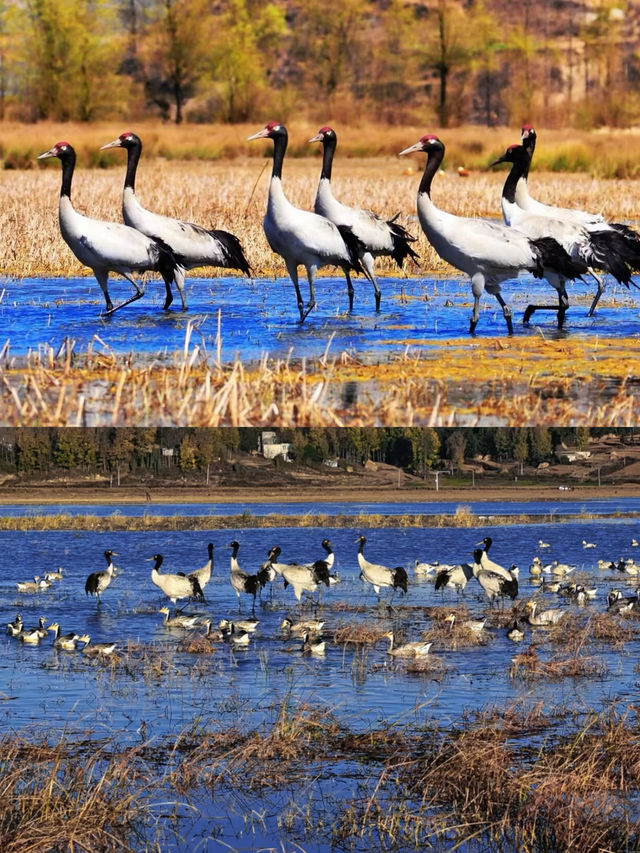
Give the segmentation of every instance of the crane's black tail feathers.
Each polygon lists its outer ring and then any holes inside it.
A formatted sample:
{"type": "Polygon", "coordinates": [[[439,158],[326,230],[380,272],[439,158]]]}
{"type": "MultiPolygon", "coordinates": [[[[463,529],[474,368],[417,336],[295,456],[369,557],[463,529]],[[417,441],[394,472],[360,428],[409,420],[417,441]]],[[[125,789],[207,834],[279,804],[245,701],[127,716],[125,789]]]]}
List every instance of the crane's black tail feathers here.
{"type": "Polygon", "coordinates": [[[250,575],[245,579],[244,586],[245,592],[252,595],[255,598],[261,586],[258,575],[250,575]]]}
{"type": "Polygon", "coordinates": [[[621,223],[613,223],[609,225],[613,230],[624,238],[627,249],[635,259],[635,262],[628,258],[628,263],[635,269],[640,268],[640,234],[629,226],[621,223]]]}
{"type": "Polygon", "coordinates": [[[313,565],[313,572],[316,583],[323,583],[328,587],[330,584],[329,565],[323,560],[317,560],[313,565]]]}
{"type": "Polygon", "coordinates": [[[239,239],[232,233],[222,230],[210,230],[209,232],[221,245],[226,267],[234,269],[238,269],[245,275],[251,277],[251,269],[239,239]]]}
{"type": "Polygon", "coordinates": [[[404,593],[408,593],[408,576],[406,570],[402,567],[397,567],[393,569],[393,588],[396,589],[400,588],[404,593]]]}
{"type": "Polygon", "coordinates": [[[513,600],[517,599],[518,593],[518,582],[516,578],[512,578],[511,580],[505,579],[501,587],[501,593],[503,596],[507,596],[513,600]]]}
{"type": "Polygon", "coordinates": [[[85,595],[90,595],[88,594],[95,595],[97,592],[97,577],[95,574],[91,574],[87,579],[85,585],[85,595]]]}
{"type": "Polygon", "coordinates": [[[201,602],[205,602],[205,598],[202,589],[198,580],[196,577],[189,576],[190,581],[192,589],[192,598],[197,601],[201,602]]]}
{"type": "Polygon", "coordinates": [[[437,573],[436,577],[435,586],[435,590],[437,591],[441,588],[446,586],[448,582],[449,578],[449,574],[448,570],[442,570],[437,573]]]}
{"type": "Polygon", "coordinates": [[[175,279],[176,266],[184,265],[185,259],[182,255],[174,253],[170,246],[161,238],[154,236],[152,238],[155,244],[158,253],[154,269],[159,272],[167,285],[171,285],[175,279]]]}
{"type": "Polygon", "coordinates": [[[356,272],[362,274],[369,278],[361,263],[360,256],[367,251],[365,244],[355,235],[351,227],[346,225],[338,225],[337,227],[345,243],[349,256],[349,266],[356,272]]]}
{"type": "Polygon", "coordinates": [[[628,264],[635,266],[640,265],[640,244],[634,249],[632,245],[627,238],[616,230],[607,230],[590,232],[590,245],[593,255],[593,261],[591,265],[599,268],[613,275],[619,283],[629,286],[631,279],[631,274],[628,264]]]}
{"type": "Polygon", "coordinates": [[[397,215],[387,222],[391,231],[393,245],[393,249],[391,255],[399,267],[402,268],[404,260],[408,255],[414,262],[418,263],[420,259],[416,252],[411,248],[410,243],[416,242],[416,239],[402,226],[396,222],[397,215]]]}
{"type": "Polygon", "coordinates": [[[544,269],[546,268],[568,279],[580,278],[583,272],[585,272],[584,263],[573,261],[564,248],[553,237],[542,237],[530,241],[537,251],[537,263],[531,271],[536,278],[544,278],[544,269]]]}

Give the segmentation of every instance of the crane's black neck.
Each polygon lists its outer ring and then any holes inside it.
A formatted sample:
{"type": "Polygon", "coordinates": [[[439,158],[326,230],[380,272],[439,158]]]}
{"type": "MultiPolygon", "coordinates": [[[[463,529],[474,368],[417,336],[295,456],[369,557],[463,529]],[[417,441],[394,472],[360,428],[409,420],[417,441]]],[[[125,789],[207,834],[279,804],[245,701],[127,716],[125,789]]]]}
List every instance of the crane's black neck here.
{"type": "Polygon", "coordinates": [[[444,157],[445,149],[443,144],[440,143],[436,146],[430,147],[427,152],[427,159],[418,192],[421,194],[426,193],[430,198],[432,181],[440,166],[444,157]]]}
{"type": "Polygon", "coordinates": [[[284,158],[288,143],[288,134],[285,126],[280,126],[277,130],[273,132],[272,138],[274,144],[273,159],[272,178],[282,179],[282,167],[284,158]]]}
{"type": "Polygon", "coordinates": [[[329,134],[325,134],[323,138],[323,158],[321,175],[321,179],[331,180],[332,172],[332,165],[337,143],[337,135],[333,132],[329,134]]]}
{"type": "Polygon", "coordinates": [[[515,203],[516,189],[519,180],[524,177],[526,180],[526,175],[528,170],[529,158],[523,145],[515,146],[511,149],[511,159],[512,167],[505,181],[502,194],[506,201],[512,204],[515,203]]]}
{"type": "Polygon", "coordinates": [[[364,550],[364,546],[366,541],[364,537],[361,537],[358,552],[359,553],[363,555],[364,550]]]}
{"type": "Polygon", "coordinates": [[[107,564],[111,564],[111,559],[113,552],[107,549],[104,553],[105,558],[107,562],[107,564]]]}
{"type": "Polygon", "coordinates": [[[333,551],[331,543],[327,540],[323,540],[322,545],[322,546],[328,554],[334,553],[333,552],[333,551]]]}
{"type": "Polygon", "coordinates": [[[534,130],[530,130],[527,136],[524,138],[522,143],[527,155],[527,159],[524,174],[525,181],[527,179],[533,155],[535,150],[537,137],[534,130]]]}
{"type": "Polygon", "coordinates": [[[473,553],[474,560],[476,564],[480,564],[482,559],[483,553],[486,553],[481,549],[476,549],[473,553]]]}
{"type": "Polygon", "coordinates": [[[60,156],[62,168],[62,178],[60,195],[70,198],[71,194],[71,187],[76,161],[76,156],[75,151],[71,146],[67,146],[60,156]]]}
{"type": "Polygon", "coordinates": [[[136,137],[135,139],[128,140],[126,148],[127,150],[127,166],[124,187],[135,191],[135,184],[137,169],[142,149],[142,144],[140,139],[136,137]]]}
{"type": "Polygon", "coordinates": [[[154,559],[155,559],[155,563],[154,568],[157,572],[159,570],[163,562],[163,558],[162,555],[156,555],[154,559]]]}
{"type": "Polygon", "coordinates": [[[213,543],[209,543],[207,547],[208,549],[209,560],[213,562],[213,555],[214,547],[213,543]]]}
{"type": "Polygon", "coordinates": [[[232,559],[236,559],[240,547],[238,542],[235,541],[231,543],[232,553],[232,559]]]}

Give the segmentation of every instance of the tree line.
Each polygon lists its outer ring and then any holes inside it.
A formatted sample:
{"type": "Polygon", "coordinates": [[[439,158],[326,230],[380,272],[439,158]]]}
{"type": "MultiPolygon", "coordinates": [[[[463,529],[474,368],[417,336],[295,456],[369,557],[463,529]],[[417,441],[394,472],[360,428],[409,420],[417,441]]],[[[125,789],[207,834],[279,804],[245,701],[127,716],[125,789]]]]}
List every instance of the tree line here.
{"type": "MultiPolygon", "coordinates": [[[[144,473],[187,476],[232,463],[241,453],[257,453],[262,430],[255,428],[168,428],[0,428],[0,472],[42,476],[71,471],[89,474],[107,474],[122,470],[144,473]]],[[[277,430],[277,442],[291,444],[291,456],[297,464],[317,466],[328,460],[338,460],[346,464],[363,465],[369,460],[386,462],[423,477],[438,467],[457,468],[466,460],[481,456],[502,462],[520,462],[525,465],[535,465],[553,460],[555,449],[562,444],[580,449],[587,448],[590,438],[604,433],[616,435],[629,444],[639,435],[635,429],[545,428],[397,428],[302,428],[277,430]]]]}
{"type": "Polygon", "coordinates": [[[273,115],[284,121],[292,114],[354,122],[374,115],[377,121],[448,125],[456,123],[511,124],[543,118],[546,125],[625,125],[636,119],[640,64],[637,51],[638,5],[623,0],[577,3],[572,0],[525,0],[516,7],[500,0],[229,0],[0,0],[0,119],[79,121],[156,116],[177,122],[257,122],[273,115]]]}

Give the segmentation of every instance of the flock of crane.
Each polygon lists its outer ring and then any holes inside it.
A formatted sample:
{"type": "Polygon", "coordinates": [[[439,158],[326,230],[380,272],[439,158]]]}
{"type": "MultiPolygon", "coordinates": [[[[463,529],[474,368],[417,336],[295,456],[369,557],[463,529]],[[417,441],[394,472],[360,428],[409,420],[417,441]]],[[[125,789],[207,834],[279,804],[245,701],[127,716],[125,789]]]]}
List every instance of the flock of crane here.
{"type": "MultiPolygon", "coordinates": [[[[160,609],[165,627],[201,631],[204,627],[207,640],[228,641],[233,648],[247,646],[259,623],[255,616],[256,597],[268,586],[281,577],[285,588],[291,587],[300,608],[304,597],[319,605],[321,587],[340,583],[340,578],[334,570],[335,556],[331,542],[325,538],[321,544],[325,552],[322,557],[307,563],[280,563],[281,550],[277,545],[270,549],[267,559],[253,575],[242,569],[238,557],[240,545],[236,539],[230,543],[229,581],[238,598],[238,619],[221,619],[218,630],[212,630],[212,619],[205,613],[187,613],[176,608],[182,600],[205,603],[204,590],[211,579],[214,565],[214,545],[207,544],[208,560],[203,566],[188,573],[161,573],[163,558],[159,553],[152,556],[151,580],[174,606],[174,614],[165,606],[160,609]],[[251,617],[241,618],[241,601],[244,594],[252,597],[251,617]]],[[[519,568],[513,565],[507,569],[490,558],[491,537],[485,537],[475,547],[472,562],[452,565],[414,561],[413,574],[416,579],[427,578],[434,582],[435,591],[463,593],[469,581],[476,579],[491,606],[498,600],[515,600],[519,594],[519,568]]],[[[596,597],[597,589],[571,580],[570,576],[576,567],[554,560],[546,564],[536,554],[529,568],[531,585],[540,586],[543,593],[557,594],[566,601],[582,606],[596,597]]],[[[74,650],[80,644],[84,653],[91,656],[109,656],[116,649],[116,642],[92,643],[89,634],[62,633],[58,621],[47,626],[43,617],[35,628],[26,628],[20,615],[7,625],[7,633],[28,644],[37,644],[50,632],[54,633],[53,645],[55,649],[74,650]]],[[[392,614],[394,594],[409,592],[409,575],[403,566],[389,567],[371,562],[364,556],[366,537],[358,536],[357,558],[361,580],[376,593],[379,606],[392,614]],[[391,594],[385,601],[380,598],[383,591],[391,594]]],[[[316,654],[324,653],[326,642],[322,635],[323,621],[301,618],[297,623],[286,616],[279,626],[286,636],[302,639],[302,652],[316,654]]],[[[100,597],[108,588],[117,572],[113,559],[116,552],[105,550],[106,569],[92,573],[86,578],[85,593],[96,596],[100,608],[100,597]]],[[[569,611],[556,607],[539,611],[537,598],[532,598],[523,609],[528,625],[533,628],[547,628],[560,621],[569,611]]],[[[640,610],[640,589],[626,598],[619,589],[611,589],[607,596],[607,611],[618,615],[640,610]]],[[[394,632],[387,632],[389,654],[395,657],[409,657],[427,655],[431,644],[421,641],[396,646],[394,632]]],[[[640,569],[633,559],[616,561],[598,560],[598,568],[631,579],[637,579],[640,569]]],[[[39,592],[63,578],[62,569],[17,585],[18,592],[39,592]]],[[[513,641],[523,640],[525,633],[521,612],[507,630],[506,636],[513,641]]],[[[477,634],[483,631],[485,619],[460,621],[460,626],[477,634]]],[[[458,617],[451,612],[446,620],[453,625],[458,617]]],[[[583,541],[583,548],[594,548],[596,544],[583,541]]],[[[540,540],[539,550],[549,546],[540,540]]]]}
{"type": "MultiPolygon", "coordinates": [[[[633,284],[632,272],[640,268],[640,235],[626,224],[610,223],[598,215],[542,204],[528,193],[527,179],[536,143],[536,131],[528,124],[522,128],[521,145],[512,145],[492,166],[506,161],[512,165],[501,195],[504,225],[489,220],[457,216],[439,209],[431,199],[431,184],[443,161],[445,146],[435,135],[426,135],[399,155],[422,152],[428,155],[417,198],[418,219],[427,239],[442,259],[469,276],[474,302],[469,331],[473,334],[479,321],[479,300],[484,290],[495,296],[502,309],[509,333],[513,334],[512,311],[501,292],[501,284],[524,271],[546,281],[557,291],[557,304],[531,304],[524,313],[526,323],[536,309],[556,311],[558,327],[562,329],[569,302],[565,283],[591,274],[598,285],[588,314],[592,316],[603,290],[605,273],[628,287],[633,284]]],[[[124,224],[93,219],[80,214],[71,204],[71,186],[77,155],[68,142],[60,142],[38,158],[58,157],[63,167],[58,216],[62,236],[79,261],[91,268],[104,294],[107,315],[142,297],[145,291],[132,275],[154,270],[165,280],[165,310],[173,301],[172,284],[177,286],[183,310],[187,308],[184,292],[185,271],[202,265],[235,269],[248,276],[252,271],[238,237],[226,231],[209,229],[149,211],[135,197],[135,179],[143,144],[135,133],[126,132],[101,148],[123,147],[128,154],[122,205],[124,224]],[[119,273],[133,283],[135,294],[114,307],[108,292],[109,272],[119,273]]],[[[269,247],[283,258],[294,287],[301,324],[315,306],[315,278],[320,267],[338,266],[345,274],[351,311],[354,297],[351,273],[362,273],[374,287],[376,310],[380,308],[381,293],[374,271],[375,257],[391,256],[401,269],[406,258],[420,260],[411,245],[416,239],[394,218],[386,220],[369,211],[343,204],[333,195],[331,184],[332,165],[337,143],[336,131],[326,125],[309,141],[323,143],[322,168],[313,213],[291,205],[282,188],[282,168],[288,141],[286,126],[274,120],[248,139],[272,139],[273,163],[264,228],[269,247]],[[310,295],[305,306],[297,276],[300,265],[306,270],[310,295]]]]}

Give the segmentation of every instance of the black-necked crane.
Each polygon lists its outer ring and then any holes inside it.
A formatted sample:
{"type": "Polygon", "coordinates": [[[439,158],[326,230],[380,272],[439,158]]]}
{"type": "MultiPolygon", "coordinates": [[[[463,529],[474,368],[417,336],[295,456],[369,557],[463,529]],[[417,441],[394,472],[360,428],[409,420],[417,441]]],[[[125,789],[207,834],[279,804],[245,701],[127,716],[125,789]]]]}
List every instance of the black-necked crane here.
{"type": "Polygon", "coordinates": [[[208,543],[207,547],[208,553],[208,561],[200,568],[188,573],[188,576],[197,580],[202,591],[209,582],[212,574],[214,558],[214,547],[213,543],[208,543]]]}
{"type": "Polygon", "coordinates": [[[314,285],[317,271],[324,266],[338,266],[343,270],[348,286],[350,311],[353,307],[353,287],[350,275],[351,270],[367,274],[358,259],[363,246],[349,227],[336,225],[324,217],[312,212],[295,207],[287,198],[282,187],[282,166],[288,142],[286,126],[271,120],[264,128],[248,138],[250,140],[268,138],[273,140],[273,165],[268,197],[267,211],[263,221],[266,238],[272,250],[283,258],[295,289],[301,324],[315,305],[315,294],[314,285]],[[299,287],[298,270],[299,265],[305,266],[309,285],[309,303],[304,306],[299,287]]]}
{"type": "Polygon", "coordinates": [[[498,598],[510,597],[514,601],[518,594],[518,581],[516,576],[512,573],[495,564],[496,568],[501,569],[500,573],[491,568],[487,568],[483,566],[483,558],[486,558],[486,552],[477,548],[474,552],[474,574],[480,585],[483,589],[491,605],[498,598]]]}
{"type": "Polygon", "coordinates": [[[251,271],[240,242],[234,234],[223,230],[208,229],[198,225],[152,212],[141,205],[135,194],[136,175],[143,144],[135,133],[125,131],[115,140],[102,146],[100,150],[116,147],[123,147],[127,153],[127,165],[123,192],[122,213],[125,224],[150,237],[161,238],[181,260],[176,270],[175,282],[180,294],[183,310],[187,309],[184,293],[185,270],[206,266],[240,270],[245,276],[250,276],[251,271]]]}
{"type": "Polygon", "coordinates": [[[107,562],[107,569],[102,571],[91,573],[87,578],[85,585],[85,591],[86,595],[96,595],[99,607],[101,603],[101,595],[111,583],[115,569],[111,556],[117,556],[117,554],[111,550],[107,549],[103,554],[107,562]]]}
{"type": "Polygon", "coordinates": [[[37,158],[41,159],[57,157],[62,165],[62,180],[59,202],[59,223],[62,237],[78,260],[92,270],[103,292],[106,304],[106,313],[110,314],[144,296],[144,287],[135,281],[132,274],[153,271],[159,273],[164,280],[166,292],[164,308],[168,308],[173,300],[171,286],[175,279],[178,260],[165,242],[157,237],[149,237],[135,229],[123,224],[94,219],[80,214],[71,203],[71,185],[76,162],[76,153],[69,143],[62,141],[37,158]],[[114,307],[108,291],[108,279],[111,272],[120,274],[136,288],[136,295],[114,307]]]}
{"type": "MultiPolygon", "coordinates": [[[[528,155],[528,163],[524,178],[518,185],[516,200],[519,206],[533,213],[578,224],[594,235],[598,235],[607,247],[611,257],[616,256],[618,269],[622,272],[621,264],[636,270],[640,267],[640,235],[626,224],[608,222],[602,215],[576,209],[564,208],[545,204],[531,197],[528,190],[527,178],[537,139],[536,131],[531,125],[525,124],[521,130],[521,141],[528,155]]],[[[592,317],[604,288],[604,280],[591,267],[590,272],[597,283],[597,290],[588,313],[592,317]]],[[[634,281],[626,281],[627,287],[630,283],[635,285],[634,281]]]]}
{"type": "Polygon", "coordinates": [[[472,564],[465,563],[465,564],[454,565],[439,569],[436,574],[435,585],[435,590],[438,591],[447,587],[463,593],[468,582],[474,575],[474,569],[472,564]]]}
{"type": "Polygon", "coordinates": [[[177,601],[183,599],[191,599],[202,602],[205,600],[202,590],[197,579],[180,573],[159,573],[163,562],[163,555],[156,554],[148,561],[153,561],[154,565],[151,572],[151,580],[173,604],[177,609],[177,601]]]}
{"type": "Polygon", "coordinates": [[[426,134],[416,143],[400,152],[402,156],[414,152],[423,152],[427,154],[425,169],[418,190],[417,203],[418,217],[422,228],[430,243],[441,258],[469,276],[474,302],[469,332],[474,334],[479,318],[479,301],[484,290],[493,295],[501,306],[509,334],[513,333],[512,312],[501,293],[501,282],[516,278],[520,271],[527,271],[537,278],[544,278],[548,270],[571,278],[576,275],[575,266],[567,254],[557,242],[549,238],[531,240],[525,235],[498,223],[450,214],[438,208],[431,199],[431,184],[444,158],[445,146],[435,135],[426,134]]]}
{"type": "MultiPolygon", "coordinates": [[[[615,231],[591,231],[571,219],[540,214],[518,204],[518,187],[524,185],[526,193],[526,175],[530,161],[526,148],[522,145],[511,145],[499,159],[490,164],[511,163],[511,169],[504,183],[502,194],[502,211],[506,224],[524,233],[532,239],[551,237],[560,243],[583,274],[590,271],[598,283],[599,292],[595,300],[596,304],[602,289],[600,278],[592,271],[598,269],[611,275],[620,283],[628,287],[631,282],[631,273],[621,252],[625,240],[615,231]]],[[[558,325],[561,329],[568,303],[563,276],[556,275],[555,281],[547,274],[548,279],[559,293],[558,325]]],[[[552,307],[544,305],[529,305],[525,312],[523,322],[527,322],[536,309],[552,307]]]]}
{"type": "Polygon", "coordinates": [[[324,125],[309,142],[322,142],[323,150],[322,168],[314,206],[315,212],[328,219],[336,225],[350,227],[362,244],[360,255],[361,263],[374,287],[376,312],[380,310],[381,292],[374,273],[374,258],[379,257],[392,257],[402,270],[406,256],[418,263],[419,258],[409,244],[417,241],[406,229],[397,223],[397,215],[389,220],[382,219],[370,210],[345,205],[336,199],[332,191],[331,183],[333,160],[337,144],[337,135],[334,129],[324,125]]]}
{"type": "MultiPolygon", "coordinates": [[[[477,561],[483,570],[492,572],[502,577],[506,580],[510,580],[514,577],[513,572],[513,568],[507,569],[498,564],[489,557],[489,551],[493,543],[492,537],[485,537],[476,545],[485,545],[481,552],[480,559],[477,561]]],[[[475,559],[475,551],[474,556],[475,559]]]]}
{"type": "Polygon", "coordinates": [[[253,599],[252,606],[252,612],[255,612],[255,604],[256,596],[261,586],[261,582],[258,574],[251,575],[240,567],[237,557],[240,546],[238,542],[235,540],[228,545],[232,550],[230,561],[230,581],[232,586],[238,597],[238,611],[240,611],[241,605],[241,595],[244,593],[251,595],[253,599]]]}
{"type": "Polygon", "coordinates": [[[392,568],[369,562],[364,556],[364,547],[367,540],[362,534],[356,541],[359,545],[357,556],[360,572],[360,578],[371,585],[380,600],[380,589],[384,587],[392,589],[393,593],[392,597],[399,588],[406,594],[408,590],[408,578],[406,570],[400,566],[392,568]]]}
{"type": "MultiPolygon", "coordinates": [[[[329,569],[329,561],[321,559],[309,564],[295,564],[281,563],[278,559],[281,553],[280,546],[275,546],[270,553],[271,564],[276,573],[283,577],[286,586],[291,584],[296,598],[300,604],[303,593],[311,596],[317,592],[319,597],[321,583],[329,587],[332,582],[332,576],[329,569]]],[[[331,565],[334,563],[331,554],[331,565]]]]}

